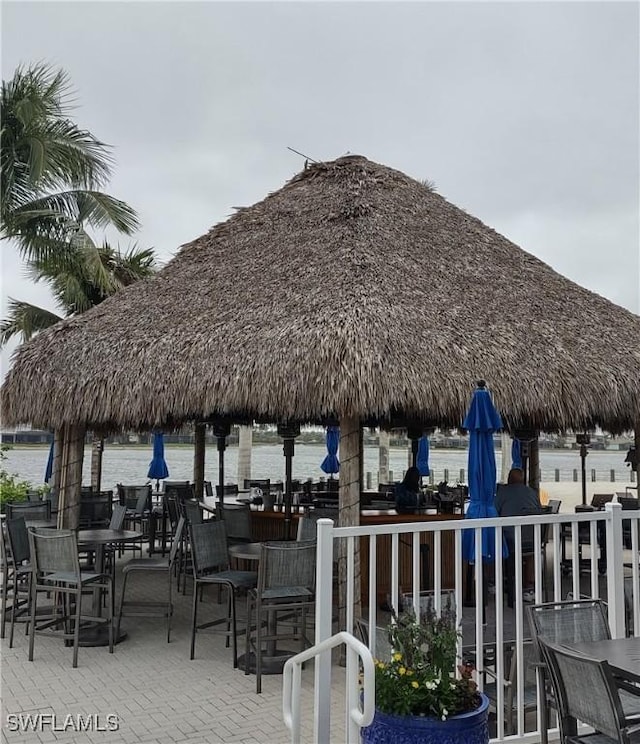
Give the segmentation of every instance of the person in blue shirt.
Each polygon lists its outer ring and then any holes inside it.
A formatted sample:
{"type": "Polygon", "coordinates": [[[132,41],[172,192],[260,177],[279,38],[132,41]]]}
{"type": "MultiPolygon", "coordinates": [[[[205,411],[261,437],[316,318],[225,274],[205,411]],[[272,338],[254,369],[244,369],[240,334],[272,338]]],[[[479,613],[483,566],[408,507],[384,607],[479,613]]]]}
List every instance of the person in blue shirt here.
{"type": "Polygon", "coordinates": [[[416,509],[420,506],[420,473],[417,467],[410,467],[406,472],[403,481],[395,486],[395,507],[398,514],[408,514],[415,513],[416,509]]]}

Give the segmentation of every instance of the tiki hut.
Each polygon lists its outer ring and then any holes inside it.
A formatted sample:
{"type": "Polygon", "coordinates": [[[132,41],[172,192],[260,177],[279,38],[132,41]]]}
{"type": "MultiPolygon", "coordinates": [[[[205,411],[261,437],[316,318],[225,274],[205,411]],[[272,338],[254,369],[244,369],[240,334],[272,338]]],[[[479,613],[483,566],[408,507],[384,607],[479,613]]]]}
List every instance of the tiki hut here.
{"type": "MultiPolygon", "coordinates": [[[[45,427],[81,426],[100,431],[175,425],[221,417],[264,421],[315,422],[339,421],[345,449],[362,425],[460,425],[477,378],[486,379],[507,426],[542,430],[585,429],[598,425],[613,432],[631,429],[640,417],[640,317],[573,283],[425,185],[398,171],[356,155],[309,166],[280,189],[189,243],[155,277],[131,286],[81,316],[60,322],[20,348],[0,394],[5,424],[26,422],[45,427]]],[[[346,481],[358,482],[357,473],[342,472],[346,481]]]]}

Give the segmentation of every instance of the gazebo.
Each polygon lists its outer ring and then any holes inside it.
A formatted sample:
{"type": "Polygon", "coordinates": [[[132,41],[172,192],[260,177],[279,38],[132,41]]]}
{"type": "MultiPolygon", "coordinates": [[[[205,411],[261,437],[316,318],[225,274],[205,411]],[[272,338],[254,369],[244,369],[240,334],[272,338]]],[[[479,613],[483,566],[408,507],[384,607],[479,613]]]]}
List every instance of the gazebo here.
{"type": "Polygon", "coordinates": [[[57,429],[62,463],[61,501],[71,507],[79,502],[83,432],[177,426],[189,422],[216,424],[222,438],[230,421],[278,421],[292,438],[299,423],[339,423],[341,436],[340,523],[357,524],[360,489],[360,434],[362,426],[423,428],[436,425],[459,426],[477,378],[485,379],[509,430],[583,430],[599,426],[614,433],[640,426],[640,318],[565,278],[422,183],[398,171],[355,155],[308,166],[283,187],[187,244],[156,276],[131,286],[81,316],[64,320],[19,348],[0,395],[5,424],[27,423],[57,429]]]}

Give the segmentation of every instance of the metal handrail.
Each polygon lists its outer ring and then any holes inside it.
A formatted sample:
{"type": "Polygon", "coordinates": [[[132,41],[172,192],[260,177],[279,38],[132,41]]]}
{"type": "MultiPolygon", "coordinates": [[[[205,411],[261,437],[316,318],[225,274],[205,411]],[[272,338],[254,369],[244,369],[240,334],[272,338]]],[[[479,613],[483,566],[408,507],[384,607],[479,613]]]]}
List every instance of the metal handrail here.
{"type": "Polygon", "coordinates": [[[283,672],[283,716],[285,724],[290,731],[292,744],[300,744],[300,710],[301,668],[303,663],[344,643],[347,648],[347,665],[346,669],[347,691],[347,744],[356,744],[360,738],[360,728],[367,726],[372,722],[374,715],[375,691],[375,675],[373,658],[368,648],[351,634],[342,631],[297,654],[286,661],[283,672]],[[363,675],[362,686],[362,709],[360,705],[360,687],[358,658],[361,662],[363,675]]]}

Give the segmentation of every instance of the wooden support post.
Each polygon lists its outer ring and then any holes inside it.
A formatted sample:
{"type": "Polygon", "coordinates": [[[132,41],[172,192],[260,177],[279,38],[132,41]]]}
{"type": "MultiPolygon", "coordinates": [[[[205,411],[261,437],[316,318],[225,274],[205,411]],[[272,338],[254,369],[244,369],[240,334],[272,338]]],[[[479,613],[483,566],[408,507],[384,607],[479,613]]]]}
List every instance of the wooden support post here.
{"type": "Polygon", "coordinates": [[[53,493],[59,495],[60,489],[61,464],[62,460],[63,436],[63,430],[59,428],[54,431],[54,451],[52,471],[52,476],[50,481],[50,485],[53,493]]]}
{"type": "Polygon", "coordinates": [[[95,435],[92,440],[91,465],[91,487],[94,492],[99,492],[101,489],[102,465],[103,460],[104,438],[95,435]]]}
{"type": "MultiPolygon", "coordinates": [[[[339,454],[340,464],[339,505],[338,526],[358,526],[360,522],[360,437],[361,427],[359,419],[354,417],[342,417],[340,421],[340,449],[339,454]]],[[[339,614],[339,630],[346,629],[347,579],[346,546],[345,541],[340,541],[338,566],[339,588],[338,604],[339,614]]],[[[360,595],[360,566],[358,541],[356,541],[355,554],[354,599],[354,620],[361,616],[360,595]]]]}
{"type": "Polygon", "coordinates": [[[63,451],[60,499],[62,505],[58,518],[58,523],[60,527],[71,529],[77,529],[79,523],[85,434],[85,428],[78,425],[66,425],[65,430],[65,441],[63,451]]]}
{"type": "Polygon", "coordinates": [[[243,489],[245,481],[251,480],[251,468],[252,440],[253,426],[239,426],[238,454],[237,473],[237,481],[239,489],[243,489]]]}
{"type": "Polygon", "coordinates": [[[379,458],[378,483],[389,483],[389,459],[390,437],[390,433],[379,428],[379,437],[378,441],[379,445],[379,458]]]}
{"type": "Polygon", "coordinates": [[[193,475],[195,494],[196,499],[202,500],[204,493],[205,452],[205,441],[206,427],[203,422],[196,422],[194,432],[194,458],[193,475]]]}
{"type": "Polygon", "coordinates": [[[539,493],[540,483],[540,468],[539,445],[539,434],[537,431],[529,444],[529,486],[539,493]]]}

